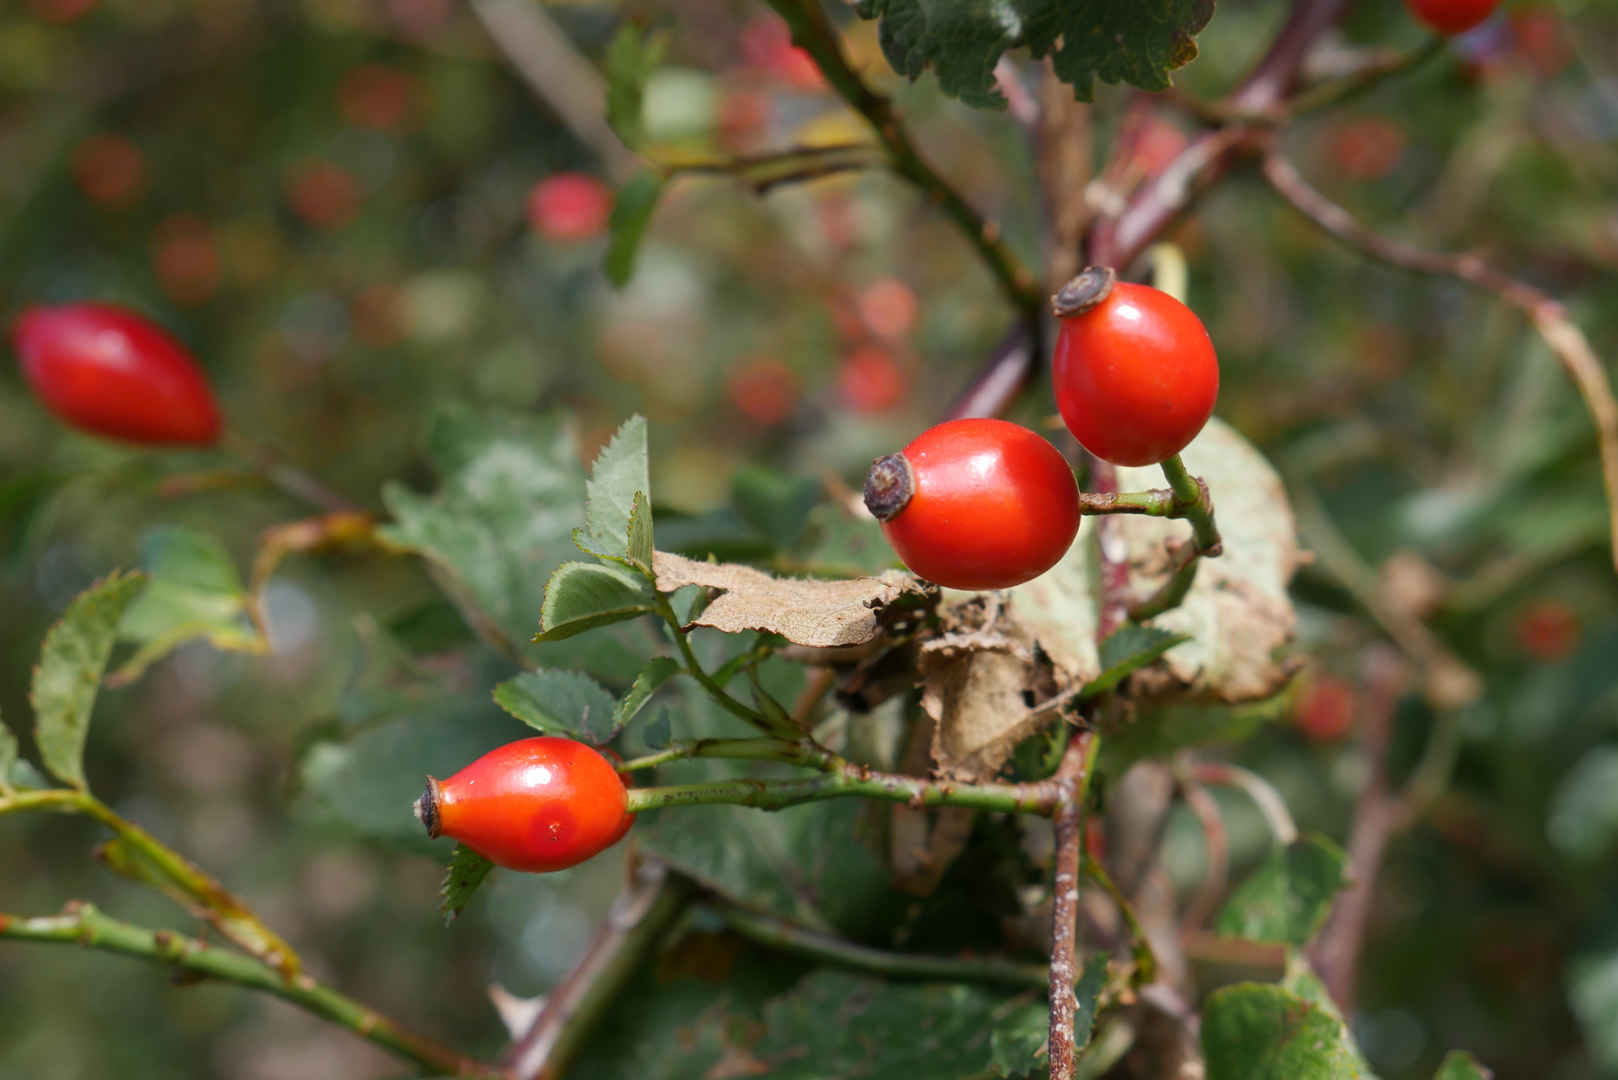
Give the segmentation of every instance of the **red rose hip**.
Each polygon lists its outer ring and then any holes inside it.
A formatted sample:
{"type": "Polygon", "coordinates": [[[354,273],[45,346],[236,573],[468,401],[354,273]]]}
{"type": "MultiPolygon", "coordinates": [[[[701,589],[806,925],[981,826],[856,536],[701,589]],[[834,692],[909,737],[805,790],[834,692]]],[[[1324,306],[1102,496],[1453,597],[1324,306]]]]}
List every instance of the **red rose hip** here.
{"type": "Polygon", "coordinates": [[[1198,434],[1212,413],[1219,387],[1218,361],[1212,342],[1200,319],[1179,300],[1153,287],[1117,281],[1111,269],[1091,266],[1054,298],[1061,324],[1053,357],[1053,388],[1060,413],[1075,438],[1095,456],[1118,465],[1143,466],[1160,462],[1179,452],[1198,434]]]}
{"type": "Polygon", "coordinates": [[[1406,6],[1415,18],[1440,34],[1455,35],[1477,26],[1490,16],[1498,5],[1500,0],[1406,0],[1406,6]]]}
{"type": "Polygon", "coordinates": [[[500,866],[520,871],[541,872],[560,870],[587,860],[621,839],[634,819],[627,811],[627,790],[612,763],[597,750],[579,741],[544,735],[510,743],[489,752],[444,781],[428,778],[426,790],[414,806],[430,837],[450,836],[500,866]]]}
{"type": "Polygon", "coordinates": [[[212,445],[221,432],[221,415],[204,375],[186,348],[155,323],[132,311],[108,304],[81,303],[26,309],[15,322],[11,335],[24,377],[46,407],[69,425],[98,434],[146,445],[212,445]]]}
{"type": "Polygon", "coordinates": [[[1045,439],[1020,425],[996,419],[973,418],[945,422],[924,432],[899,453],[875,461],[863,491],[866,505],[881,522],[884,533],[904,563],[920,577],[950,588],[993,589],[1012,587],[1041,574],[1061,558],[1075,538],[1081,515],[1076,481],[1067,460],[1045,439]]]}

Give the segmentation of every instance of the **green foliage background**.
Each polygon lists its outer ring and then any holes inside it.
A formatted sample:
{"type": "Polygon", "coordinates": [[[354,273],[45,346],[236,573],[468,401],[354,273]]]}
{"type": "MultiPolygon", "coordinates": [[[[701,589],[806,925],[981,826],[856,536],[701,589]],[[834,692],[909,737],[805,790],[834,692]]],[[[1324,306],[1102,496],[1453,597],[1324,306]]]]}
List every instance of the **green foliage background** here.
{"type": "MultiPolygon", "coordinates": [[[[605,241],[549,242],[526,225],[526,192],[543,175],[600,164],[506,68],[467,9],[430,0],[191,3],[108,0],[68,23],[41,0],[0,7],[0,306],[94,296],[143,307],[193,345],[219,390],[230,423],[363,504],[403,519],[450,471],[428,428],[440,406],[570,414],[569,450],[585,461],[631,411],[649,416],[660,538],[713,529],[737,550],[768,551],[770,538],[716,511],[745,503],[748,466],[851,480],[935,417],[1009,325],[997,288],[954,231],[897,179],[878,170],[755,195],[725,180],[681,179],[657,209],[630,285],[613,293],[599,271],[605,241]],[[898,347],[912,385],[897,409],[871,416],[844,407],[835,382],[853,296],[891,275],[920,298],[920,318],[898,347]],[[139,197],[114,208],[88,200],[73,171],[85,139],[108,132],[133,141],[145,166],[139,197]],[[797,406],[781,424],[750,422],[726,390],[735,371],[762,358],[783,364],[797,381],[797,406]],[[313,162],[340,167],[358,192],[352,215],[333,229],[299,216],[292,190],[313,162]],[[369,63],[405,76],[404,118],[390,127],[355,121],[353,72],[369,63]]],[[[1451,581],[1433,627],[1486,686],[1464,715],[1455,789],[1393,847],[1378,894],[1355,1033],[1380,1076],[1429,1077],[1449,1047],[1467,1047],[1502,1076],[1618,1077],[1618,607],[1590,423],[1562,374],[1515,314],[1454,282],[1414,278],[1337,248],[1244,174],[1234,177],[1175,234],[1191,265],[1190,301],[1208,323],[1224,365],[1220,413],[1270,454],[1305,509],[1304,542],[1325,516],[1369,566],[1415,551],[1451,581]],[[1537,660],[1519,642],[1520,617],[1546,599],[1567,606],[1580,628],[1567,655],[1537,660]]],[[[440,774],[522,728],[487,697],[512,668],[472,638],[417,560],[330,556],[289,561],[268,594],[277,655],[257,659],[191,646],[100,700],[86,770],[101,797],[216,873],[300,948],[315,973],[427,1032],[489,1054],[502,1039],[484,984],[542,994],[569,968],[619,882],[622,852],[550,878],[499,874],[451,929],[440,927],[436,900],[445,852],[420,840],[406,810],[420,773],[377,776],[372,761],[430,762],[440,774]]],[[[1370,222],[1436,248],[1480,250],[1560,296],[1609,362],[1618,352],[1618,8],[1570,2],[1554,29],[1558,67],[1500,20],[1409,76],[1287,129],[1281,146],[1322,188],[1370,222]],[[1340,155],[1356,123],[1399,144],[1386,174],[1356,180],[1340,155]]],[[[39,408],[9,365],[0,387],[0,717],[27,717],[28,670],[49,623],[92,578],[139,563],[166,525],[215,535],[245,573],[260,531],[306,509],[253,486],[166,496],[164,486],[225,465],[215,454],[137,452],[66,432],[39,408]]],[[[379,1052],[276,1003],[227,988],[172,987],[151,967],[90,953],[0,942],[0,1077],[398,1075],[379,1052]]],[[[653,973],[590,1075],[637,1075],[705,1007],[796,1039],[813,1026],[774,995],[798,973],[714,931],[653,973]]],[[[875,24],[849,24],[850,51],[895,97],[930,158],[1038,265],[1039,202],[1024,141],[1002,113],[972,111],[941,96],[931,74],[912,85],[885,77],[875,24]]],[[[654,138],[712,151],[725,97],[761,82],[738,62],[738,33],[760,7],[684,0],[632,10],[671,30],[667,65],[649,86],[646,119],[654,138]]],[[[98,833],[79,818],[0,821],[0,911],[47,912],[80,895],[118,916],[162,926],[173,912],[83,858],[98,833]]],[[[846,820],[771,819],[794,863],[837,865],[829,922],[875,943],[951,949],[993,903],[956,874],[923,919],[895,923],[865,866],[836,858],[860,825],[852,803],[846,820]]],[[[1279,723],[1234,752],[1281,787],[1304,830],[1344,837],[1359,773],[1352,745],[1317,746],[1279,723]]],[[[1284,13],[1281,3],[1227,0],[1199,38],[1200,58],[1176,78],[1186,93],[1214,96],[1237,81],[1284,13]]],[[[1379,633],[1350,594],[1319,568],[1298,578],[1304,651],[1346,679],[1379,633]]],[[[770,86],[769,143],[856,133],[825,94],[770,86]]],[[[636,670],[632,648],[610,635],[531,654],[624,689],[636,670]]],[[[1416,47],[1422,37],[1391,0],[1366,0],[1344,28],[1347,41],[1416,47]]],[[[621,13],[603,4],[549,9],[584,53],[601,58],[621,13]]],[[[1260,865],[1266,834],[1246,804],[1224,801],[1239,871],[1260,865]]],[[[1195,824],[1176,816],[1167,837],[1168,867],[1186,889],[1201,871],[1195,824]]],[[[1433,716],[1416,695],[1398,710],[1397,770],[1415,761],[1433,716]]],[[[571,494],[528,515],[569,556],[578,507],[571,494]]],[[[1137,107],[1135,91],[1098,85],[1096,118],[1103,143],[1137,107]]],[[[508,596],[513,624],[536,627],[542,572],[508,596]]],[[[847,1000],[846,975],[818,972],[795,1006],[847,1000]]],[[[838,565],[880,565],[879,543],[836,551],[838,565]]],[[[895,998],[871,1022],[915,1006],[895,998]]],[[[978,836],[975,859],[1004,838],[978,836]]]]}

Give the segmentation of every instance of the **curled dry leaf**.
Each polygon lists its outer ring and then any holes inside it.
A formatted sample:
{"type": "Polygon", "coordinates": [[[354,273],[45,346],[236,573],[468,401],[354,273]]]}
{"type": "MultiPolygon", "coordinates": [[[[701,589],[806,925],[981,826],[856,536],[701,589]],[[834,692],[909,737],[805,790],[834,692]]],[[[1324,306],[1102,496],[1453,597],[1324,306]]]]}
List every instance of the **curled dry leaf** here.
{"type": "Polygon", "coordinates": [[[878,635],[880,610],[906,595],[921,598],[927,591],[912,575],[892,570],[879,576],[840,580],[780,579],[743,565],[703,562],[660,551],[653,558],[658,591],[667,592],[689,585],[703,586],[717,593],[693,623],[733,633],[752,629],[776,634],[799,646],[822,647],[852,646],[868,643],[878,635]]]}
{"type": "MultiPolygon", "coordinates": [[[[1282,688],[1293,669],[1278,653],[1292,636],[1296,617],[1285,587],[1304,558],[1280,478],[1257,450],[1217,418],[1181,454],[1189,470],[1209,483],[1224,543],[1221,557],[1204,560],[1185,603],[1150,623],[1192,637],[1134,675],[1128,685],[1132,698],[1237,704],[1268,699],[1282,688]]],[[[924,706],[939,726],[933,747],[939,768],[960,779],[982,778],[1000,767],[1018,743],[1048,718],[1032,710],[1022,691],[1033,690],[1036,703],[1090,681],[1102,672],[1096,640],[1095,530],[1099,519],[1088,517],[1068,554],[1044,576],[1000,594],[992,619],[984,620],[982,597],[949,593],[939,615],[955,630],[923,646],[924,706]]],[[[1190,540],[1190,526],[1182,521],[1118,515],[1108,533],[1131,566],[1132,599],[1144,599],[1164,582],[1171,568],[1170,544],[1190,540]]],[[[1153,467],[1119,469],[1119,490],[1143,490],[1165,485],[1160,469],[1153,467]]]]}

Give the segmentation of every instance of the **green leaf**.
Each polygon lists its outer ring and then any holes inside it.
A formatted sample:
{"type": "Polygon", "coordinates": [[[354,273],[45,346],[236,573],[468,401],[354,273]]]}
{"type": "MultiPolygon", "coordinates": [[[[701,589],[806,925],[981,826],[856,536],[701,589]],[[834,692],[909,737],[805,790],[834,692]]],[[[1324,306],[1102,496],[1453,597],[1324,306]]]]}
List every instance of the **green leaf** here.
{"type": "Polygon", "coordinates": [[[655,554],[652,513],[649,499],[644,492],[636,491],[628,525],[627,548],[627,560],[646,575],[649,580],[655,580],[653,565],[655,554]]]}
{"type": "Polygon", "coordinates": [[[600,626],[654,612],[650,583],[632,572],[612,565],[568,561],[557,568],[546,585],[541,614],[542,631],[532,639],[535,643],[561,640],[600,626]]]}
{"type": "Polygon", "coordinates": [[[1082,101],[1091,99],[1095,77],[1111,83],[1126,82],[1145,90],[1165,90],[1171,83],[1168,73],[1196,58],[1195,36],[1213,15],[1214,0],[1155,0],[1151,3],[1117,0],[1075,5],[1054,0],[1012,0],[994,6],[957,0],[940,3],[921,0],[862,0],[857,9],[864,18],[881,18],[879,37],[883,52],[896,71],[913,79],[931,66],[945,92],[975,106],[999,107],[1005,102],[994,86],[993,70],[1001,55],[1010,48],[1026,44],[1036,57],[1051,56],[1056,73],[1082,101]]]}
{"type": "Polygon", "coordinates": [[[1275,850],[1231,896],[1215,921],[1217,933],[1257,941],[1288,944],[1298,947],[1306,945],[1327,918],[1337,893],[1345,886],[1346,855],[1337,845],[1320,836],[1303,837],[1282,849],[1275,850]]]}
{"type": "Polygon", "coordinates": [[[811,511],[823,498],[823,486],[816,478],[791,475],[757,465],[747,464],[738,469],[732,481],[732,497],[736,511],[743,520],[768,539],[776,550],[791,548],[805,532],[811,511]]]}
{"type": "Polygon", "coordinates": [[[618,190],[609,221],[610,236],[604,263],[605,274],[614,286],[622,288],[633,275],[635,261],[643,235],[650,222],[664,186],[664,180],[655,172],[643,171],[628,179],[618,190]]]}
{"type": "Polygon", "coordinates": [[[42,762],[53,775],[74,788],[85,789],[82,757],[93,705],[116,638],[119,620],[145,579],[141,574],[113,574],[79,595],[46,636],[39,663],[34,670],[30,697],[36,716],[35,738],[42,762]]]}
{"type": "Polygon", "coordinates": [[[586,482],[585,526],[575,533],[575,541],[584,551],[604,557],[625,557],[628,552],[627,542],[637,494],[645,495],[650,491],[646,421],[637,415],[626,420],[596,458],[586,482]]]}
{"type": "Polygon", "coordinates": [[[1045,1047],[1049,1032],[1049,1014],[1047,1009],[1022,1009],[994,1025],[989,1038],[988,1075],[999,1077],[1038,1077],[1045,1066],[1045,1047]]]}
{"type": "Polygon", "coordinates": [[[13,789],[10,780],[13,767],[18,760],[19,744],[14,734],[1,718],[0,720],[0,794],[10,793],[13,789]]]}
{"type": "Polygon", "coordinates": [[[1358,1080],[1370,1075],[1352,1046],[1341,1022],[1307,1001],[1276,985],[1245,983],[1224,987],[1206,998],[1202,1016],[1202,1040],[1207,1080],[1358,1080]]]}
{"type": "Polygon", "coordinates": [[[616,729],[620,730],[630,723],[667,679],[681,670],[679,664],[668,657],[657,657],[649,661],[647,665],[636,677],[630,688],[618,703],[613,718],[616,729]]]}
{"type": "Polygon", "coordinates": [[[764,1006],[765,1035],[753,1053],[768,1064],[771,1080],[823,1080],[827,1077],[860,1077],[869,1080],[912,1080],[919,1075],[940,1080],[991,1075],[1022,1075],[1036,1066],[1035,1053],[1044,1039],[1034,1040],[1032,1035],[1049,1020],[1045,1002],[1032,995],[1010,995],[959,984],[905,985],[823,968],[805,977],[793,990],[764,1006]],[[1021,1038],[1003,1038],[998,1050],[986,1033],[1002,1029],[1021,1038]],[[1015,1050],[1023,1050],[1022,1061],[1016,1062],[1015,1050]]]}
{"type": "Polygon", "coordinates": [[[12,763],[6,780],[13,790],[42,790],[52,786],[50,780],[45,776],[27,759],[19,758],[12,763]]]}
{"type": "Polygon", "coordinates": [[[441,887],[441,910],[446,925],[454,921],[461,913],[473,895],[494,869],[493,863],[484,856],[461,844],[457,844],[447,867],[445,877],[441,887]]]}
{"type": "Polygon", "coordinates": [[[137,651],[108,678],[109,684],[123,684],[139,678],[150,665],[187,642],[202,638],[219,650],[253,654],[266,653],[269,644],[247,618],[249,599],[227,549],[215,536],[188,529],[168,526],[153,531],[142,543],[142,564],[147,573],[147,583],[125,612],[119,627],[119,638],[137,643],[137,651]]]}
{"type": "Polygon", "coordinates": [[[1108,957],[1104,952],[1088,958],[1074,989],[1077,1002],[1074,1017],[1074,1044],[1076,1050],[1083,1050],[1089,1043],[1092,1037],[1100,996],[1106,984],[1109,965],[1108,957]]]}
{"type": "Polygon", "coordinates": [[[1435,1074],[1434,1080],[1492,1080],[1494,1073],[1480,1063],[1469,1053],[1462,1051],[1451,1051],[1442,1061],[1438,1070],[1435,1074]]]}
{"type": "Polygon", "coordinates": [[[664,750],[672,744],[672,716],[670,710],[662,709],[655,720],[646,726],[642,734],[642,740],[648,750],[664,750]]]}
{"type": "Polygon", "coordinates": [[[572,532],[584,517],[584,481],[571,434],[558,416],[535,416],[447,405],[435,412],[428,436],[428,452],[442,480],[437,493],[427,497],[396,484],[384,488],[383,499],[395,521],[378,531],[389,542],[428,559],[442,571],[440,578],[473,630],[500,638],[515,651],[541,619],[542,584],[569,550],[572,532]]]}
{"type": "Polygon", "coordinates": [[[621,726],[616,721],[614,700],[608,692],[586,675],[572,671],[542,669],[527,672],[497,685],[493,692],[494,701],[512,715],[531,727],[547,734],[562,735],[597,746],[604,745],[614,737],[621,726]]]}
{"type": "Polygon", "coordinates": [[[1170,649],[1190,639],[1188,635],[1136,624],[1126,623],[1107,637],[1100,645],[1101,673],[1084,686],[1080,698],[1089,698],[1113,689],[1131,674],[1156,660],[1170,649]]]}
{"type": "Polygon", "coordinates": [[[1618,1070],[1618,924],[1614,924],[1609,916],[1608,923],[1597,930],[1568,961],[1566,979],[1568,1003],[1578,1022],[1590,1055],[1606,1075],[1618,1070]]]}
{"type": "Polygon", "coordinates": [[[606,106],[608,125],[630,149],[639,149],[646,141],[643,119],[643,105],[647,80],[662,62],[667,44],[667,34],[644,34],[632,23],[626,22],[620,27],[607,48],[604,67],[607,81],[606,106]]]}

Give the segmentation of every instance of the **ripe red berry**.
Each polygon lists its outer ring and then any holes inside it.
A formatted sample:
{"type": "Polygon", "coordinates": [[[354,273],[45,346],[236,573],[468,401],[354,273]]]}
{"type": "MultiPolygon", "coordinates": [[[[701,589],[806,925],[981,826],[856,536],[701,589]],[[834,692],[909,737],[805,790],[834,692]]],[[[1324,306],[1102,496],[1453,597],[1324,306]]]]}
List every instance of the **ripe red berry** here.
{"type": "Polygon", "coordinates": [[[634,820],[627,810],[627,790],[612,763],[592,746],[566,738],[542,735],[513,742],[489,752],[444,781],[428,778],[426,790],[414,807],[431,837],[450,836],[502,867],[538,873],[559,870],[587,860],[620,840],[634,820]]]}
{"type": "Polygon", "coordinates": [[[155,324],[135,312],[107,304],[85,303],[25,310],[13,325],[13,341],[24,377],[47,408],[71,426],[136,443],[208,445],[218,440],[222,421],[211,390],[201,370],[184,346],[155,324]]]}
{"type": "Polygon", "coordinates": [[[1075,538],[1081,516],[1076,482],[1069,464],[1051,444],[1031,430],[999,419],[972,418],[945,422],[921,434],[902,451],[874,462],[864,489],[865,504],[880,521],[887,538],[906,565],[920,577],[948,587],[964,589],[1003,589],[1037,577],[1060,559],[1075,538]]]}
{"type": "Polygon", "coordinates": [[[1470,29],[1487,19],[1498,5],[1499,0],[1406,0],[1407,8],[1416,19],[1441,34],[1454,35],[1470,29]]]}
{"type": "Polygon", "coordinates": [[[1053,359],[1053,379],[1056,401],[1067,427],[1084,447],[1103,460],[1126,466],[1153,465],[1179,452],[1198,434],[1211,414],[1219,391],[1218,359],[1206,329],[1194,313],[1174,297],[1148,286],[1116,281],[1111,269],[1091,267],[1063,289],[1054,302],[1061,322],[1053,359]]]}
{"type": "Polygon", "coordinates": [[[601,180],[584,173],[560,173],[541,180],[530,191],[528,202],[528,216],[531,228],[548,238],[567,241],[583,240],[599,235],[607,226],[613,203],[613,193],[601,180]]]}

